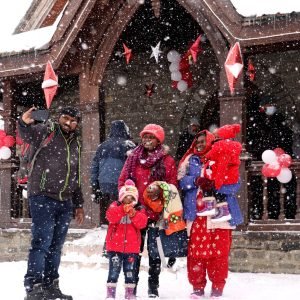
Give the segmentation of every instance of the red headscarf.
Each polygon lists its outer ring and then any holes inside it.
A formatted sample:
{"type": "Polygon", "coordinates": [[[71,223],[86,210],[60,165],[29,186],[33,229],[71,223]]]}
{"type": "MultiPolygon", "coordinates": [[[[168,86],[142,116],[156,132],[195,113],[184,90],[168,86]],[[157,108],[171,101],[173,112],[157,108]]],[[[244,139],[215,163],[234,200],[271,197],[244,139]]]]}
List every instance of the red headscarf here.
{"type": "Polygon", "coordinates": [[[207,130],[203,130],[203,131],[198,132],[194,139],[190,147],[179,162],[179,166],[180,166],[182,162],[186,159],[186,157],[192,154],[195,155],[199,156],[201,158],[210,150],[212,146],[212,142],[214,141],[215,137],[212,133],[207,130]],[[206,145],[203,151],[197,151],[195,147],[197,142],[197,139],[201,134],[205,133],[206,139],[206,145]]]}

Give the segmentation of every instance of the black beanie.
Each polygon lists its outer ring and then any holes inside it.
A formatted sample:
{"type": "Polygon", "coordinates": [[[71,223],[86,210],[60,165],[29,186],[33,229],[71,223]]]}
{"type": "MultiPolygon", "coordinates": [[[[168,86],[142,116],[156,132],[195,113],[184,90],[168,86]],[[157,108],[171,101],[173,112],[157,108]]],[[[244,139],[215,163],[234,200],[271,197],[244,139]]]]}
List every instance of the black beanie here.
{"type": "Polygon", "coordinates": [[[80,112],[77,108],[73,107],[65,107],[63,108],[62,108],[60,112],[60,116],[64,114],[65,115],[67,115],[77,119],[78,123],[80,120],[80,116],[81,118],[80,112]]]}

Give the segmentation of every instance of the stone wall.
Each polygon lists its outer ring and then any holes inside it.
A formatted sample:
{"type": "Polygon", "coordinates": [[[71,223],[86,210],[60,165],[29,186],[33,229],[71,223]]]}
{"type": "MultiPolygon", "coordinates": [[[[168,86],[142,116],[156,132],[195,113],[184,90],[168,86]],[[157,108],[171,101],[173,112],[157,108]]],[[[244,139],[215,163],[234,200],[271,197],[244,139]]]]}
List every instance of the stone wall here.
{"type": "Polygon", "coordinates": [[[234,232],[230,261],[230,270],[237,272],[258,272],[300,274],[300,233],[298,232],[234,232]]]}
{"type": "MultiPolygon", "coordinates": [[[[246,272],[279,273],[300,274],[300,233],[294,232],[290,232],[286,233],[282,232],[234,232],[233,237],[233,241],[230,260],[230,270],[234,272],[246,272]]],[[[30,230],[0,230],[0,262],[7,261],[13,261],[26,260],[30,241],[30,230]]],[[[71,230],[68,235],[67,240],[72,242],[74,239],[78,239],[83,237],[87,231],[83,230],[71,230]]],[[[91,251],[95,251],[94,255],[99,255],[100,247],[95,247],[91,248],[90,245],[86,245],[87,249],[86,253],[90,256],[92,255],[91,251]]],[[[64,254],[72,249],[69,242],[69,247],[64,248],[64,254]]]]}
{"type": "MultiPolygon", "coordinates": [[[[0,262],[10,261],[14,261],[27,260],[28,250],[30,246],[30,242],[31,236],[30,230],[14,229],[0,229],[0,262]]],[[[72,241],[72,240],[80,238],[84,236],[87,230],[79,230],[76,232],[68,233],[67,238],[68,241],[72,241]]]]}

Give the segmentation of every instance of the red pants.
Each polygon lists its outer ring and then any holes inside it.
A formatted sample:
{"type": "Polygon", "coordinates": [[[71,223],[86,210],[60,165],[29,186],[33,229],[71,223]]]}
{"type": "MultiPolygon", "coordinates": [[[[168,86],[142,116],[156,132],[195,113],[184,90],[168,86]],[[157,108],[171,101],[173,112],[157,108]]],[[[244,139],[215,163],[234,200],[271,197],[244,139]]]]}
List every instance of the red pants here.
{"type": "Polygon", "coordinates": [[[193,286],[194,290],[204,289],[206,285],[207,280],[206,279],[206,273],[208,274],[208,278],[212,283],[212,290],[217,290],[222,292],[226,282],[226,278],[228,277],[228,261],[229,257],[227,256],[214,257],[206,259],[204,258],[197,258],[197,259],[188,256],[187,263],[188,278],[191,285],[193,286]]]}

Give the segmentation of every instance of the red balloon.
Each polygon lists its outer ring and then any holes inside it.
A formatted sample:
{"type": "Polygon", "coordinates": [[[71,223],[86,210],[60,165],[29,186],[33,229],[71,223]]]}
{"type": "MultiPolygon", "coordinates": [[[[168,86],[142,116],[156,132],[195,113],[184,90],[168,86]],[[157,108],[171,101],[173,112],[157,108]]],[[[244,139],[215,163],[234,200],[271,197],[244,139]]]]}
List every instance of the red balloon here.
{"type": "Polygon", "coordinates": [[[20,135],[16,135],[16,144],[18,145],[22,145],[23,144],[23,140],[18,136],[20,135]]]}
{"type": "Polygon", "coordinates": [[[4,138],[6,135],[5,131],[0,129],[0,139],[4,138]]]}
{"type": "Polygon", "coordinates": [[[15,142],[15,140],[13,136],[7,135],[9,136],[4,137],[3,142],[4,142],[4,146],[9,147],[9,148],[14,146],[15,142]]]}
{"type": "Polygon", "coordinates": [[[5,145],[4,144],[3,138],[0,138],[0,148],[5,145]]]}
{"type": "Polygon", "coordinates": [[[281,166],[277,163],[273,163],[271,164],[264,164],[262,168],[262,172],[263,176],[268,177],[276,177],[280,174],[281,168],[281,166]]]}
{"type": "Polygon", "coordinates": [[[292,159],[290,155],[286,154],[281,154],[278,158],[278,163],[279,163],[281,167],[286,168],[287,168],[291,165],[292,161],[292,159]]]}
{"type": "Polygon", "coordinates": [[[273,150],[278,157],[283,154],[285,154],[285,151],[281,148],[276,148],[273,150]]]}

